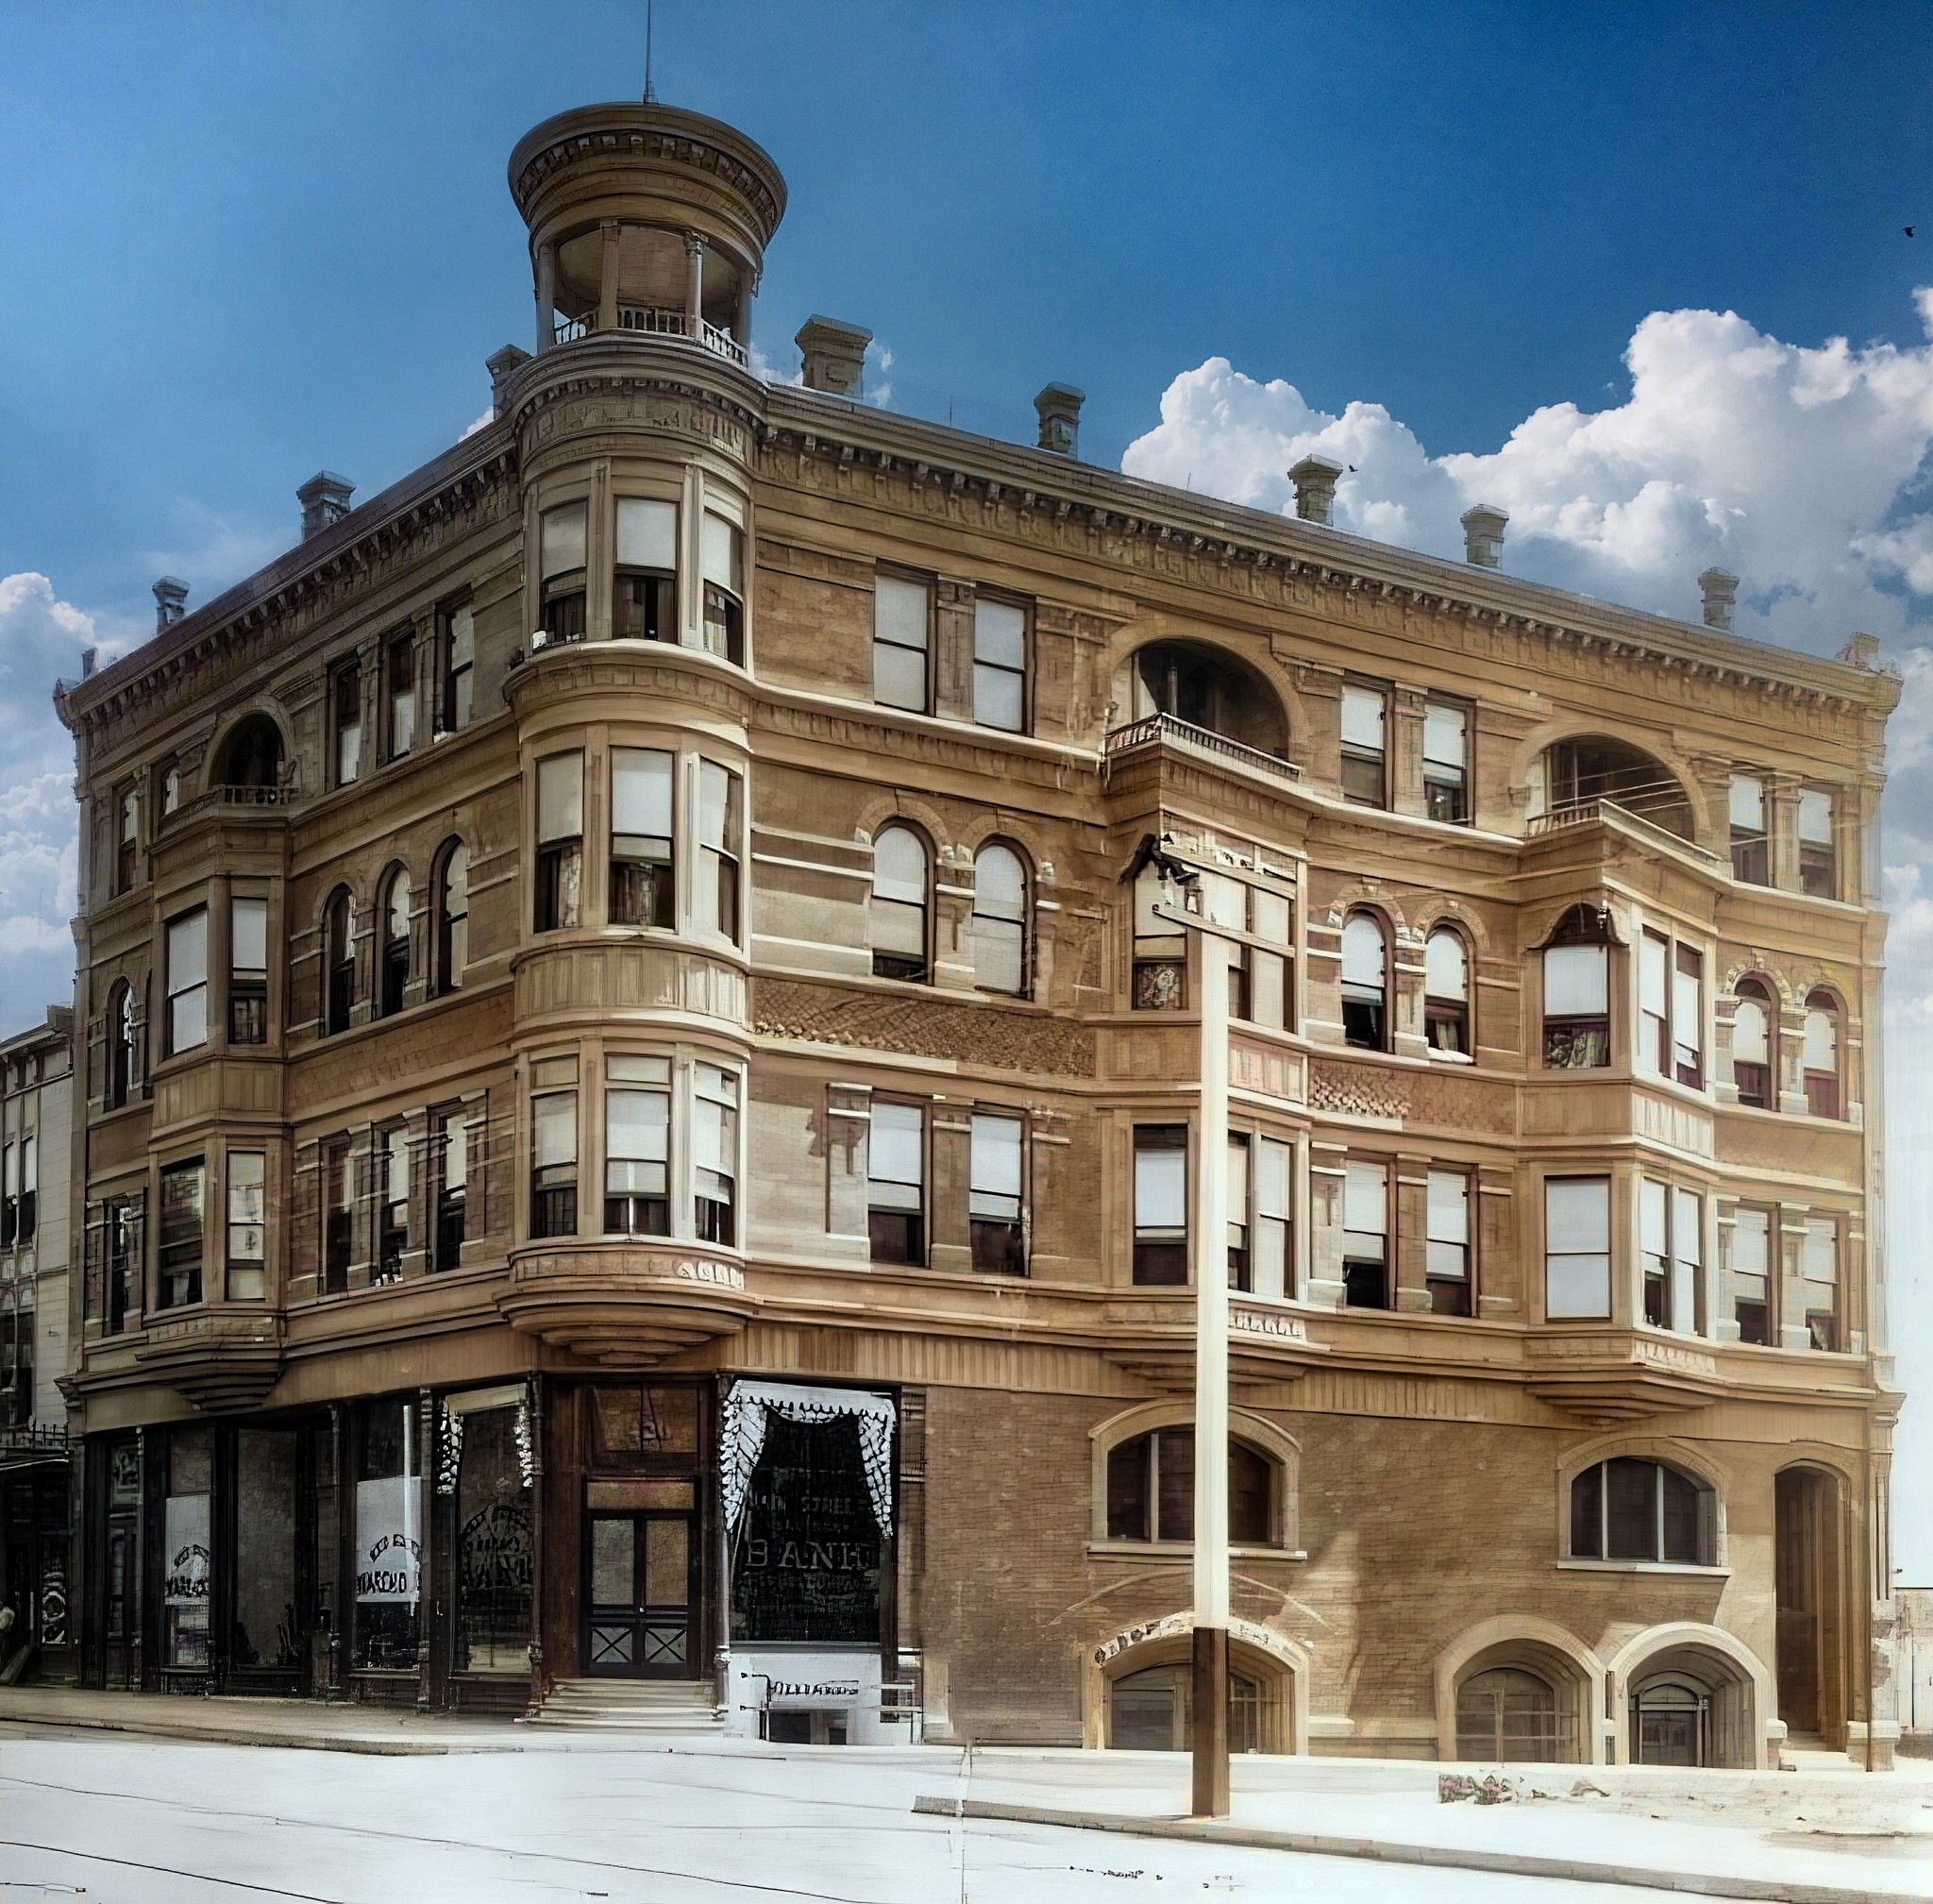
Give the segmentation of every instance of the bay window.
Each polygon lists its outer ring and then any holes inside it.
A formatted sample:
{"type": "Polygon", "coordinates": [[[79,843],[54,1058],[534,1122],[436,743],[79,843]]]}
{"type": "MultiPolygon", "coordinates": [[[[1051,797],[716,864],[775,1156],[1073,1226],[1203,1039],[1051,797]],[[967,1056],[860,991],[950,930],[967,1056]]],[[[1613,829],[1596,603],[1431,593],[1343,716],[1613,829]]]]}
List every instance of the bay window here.
{"type": "Polygon", "coordinates": [[[1587,905],[1573,906],[1559,922],[1541,953],[1543,1065],[1549,1069],[1585,1069],[1607,1067],[1610,1062],[1609,972],[1608,927],[1605,913],[1587,905]]]}
{"type": "Polygon", "coordinates": [[[574,928],[580,922],[583,804],[583,756],[580,750],[548,756],[537,762],[536,868],[534,929],[539,932],[574,928]]]}
{"type": "Polygon", "coordinates": [[[158,1307],[170,1309],[201,1302],[205,1219],[206,1169],[202,1160],[196,1159],[164,1168],[160,1179],[160,1227],[158,1271],[158,1307]]]}
{"type": "Polygon", "coordinates": [[[1022,1213],[1023,1179],[1023,1122],[1019,1118],[1001,1114],[975,1112],[971,1118],[969,1169],[969,1224],[973,1269],[983,1273],[1024,1275],[1026,1268],[1022,1213]]]}
{"type": "Polygon", "coordinates": [[[1426,1281],[1432,1313],[1468,1317],[1475,1311],[1471,1258],[1471,1178],[1466,1172],[1432,1169],[1426,1175],[1426,1281]]]}
{"type": "Polygon", "coordinates": [[[922,1266],[926,1260],[925,1186],[925,1117],[921,1106],[876,1099],[872,1102],[868,1151],[868,1230],[872,1261],[922,1266]]]}
{"type": "Polygon", "coordinates": [[[264,1153],[229,1151],[226,1159],[227,1205],[226,1274],[227,1300],[262,1300],[266,1294],[266,1157],[264,1153]]]}
{"type": "Polygon", "coordinates": [[[228,995],[228,1042],[237,1045],[260,1045],[266,1041],[267,1000],[267,900],[238,896],[230,898],[230,967],[228,995]]]}
{"type": "Polygon", "coordinates": [[[1188,1129],[1185,1124],[1137,1125],[1134,1131],[1134,1205],[1133,1282],[1142,1286],[1185,1286],[1188,1281],[1188,1129]]]}
{"type": "Polygon", "coordinates": [[[739,1073],[701,1061],[693,1068],[694,1231],[699,1240],[731,1247],[736,1244],[736,1184],[738,1176],[739,1073]]]}
{"type": "Polygon", "coordinates": [[[1343,687],[1340,708],[1341,787],[1344,799],[1353,803],[1381,808],[1387,804],[1387,693],[1382,689],[1349,683],[1343,687]]]}
{"type": "Polygon", "coordinates": [[[698,788],[697,893],[695,926],[736,944],[740,930],[741,889],[739,851],[742,822],[741,776],[711,761],[700,759],[698,764],[698,788]]]}
{"type": "Polygon", "coordinates": [[[1289,1005],[1287,952],[1245,942],[1250,938],[1266,938],[1286,949],[1289,938],[1290,910],[1286,896],[1228,875],[1208,873],[1202,875],[1202,913],[1208,923],[1243,935],[1241,940],[1217,942],[1228,946],[1229,1013],[1232,1018],[1278,1029],[1286,1028],[1289,1005]]]}
{"type": "Polygon", "coordinates": [[[208,915],[205,905],[169,921],[166,931],[169,1053],[176,1053],[207,1044],[209,1035],[208,915]]]}
{"type": "Polygon", "coordinates": [[[1353,1159],[1345,1164],[1343,1263],[1346,1306],[1378,1309],[1389,1308],[1388,1168],[1380,1163],[1353,1159]]]}
{"type": "Polygon", "coordinates": [[[932,619],[932,592],[930,584],[881,572],[875,582],[873,657],[873,692],[876,702],[906,711],[926,713],[930,704],[929,655],[932,619]]]}
{"type": "Polygon", "coordinates": [[[744,573],[745,537],[742,528],[709,508],[703,514],[701,528],[701,563],[704,589],[703,646],[707,651],[736,665],[743,665],[744,573]]]}
{"type": "MultiPolygon", "coordinates": [[[[536,1088],[531,1099],[532,1133],[529,1234],[536,1239],[573,1237],[578,1233],[578,1094],[574,1084],[568,1088],[536,1088]]],[[[545,1060],[533,1068],[533,1082],[540,1086],[554,1078],[576,1077],[575,1059],[545,1060]]]]}
{"type": "Polygon", "coordinates": [[[1639,1069],[1698,1089],[1703,1086],[1703,959],[1698,950],[1648,928],[1639,938],[1639,1069]]]}
{"type": "Polygon", "coordinates": [[[1767,1208],[1742,1205],[1737,1209],[1731,1229],[1730,1280],[1733,1314],[1742,1344],[1770,1345],[1773,1340],[1773,1238],[1777,1236],[1775,1214],[1767,1208]]]}
{"type": "Polygon", "coordinates": [[[1610,1186],[1608,1177],[1546,1178],[1544,1188],[1545,1313],[1548,1320],[1609,1320],[1611,1313],[1610,1186]]]}
{"type": "Polygon", "coordinates": [[[668,928],[676,926],[674,814],[675,754],[667,750],[613,748],[611,754],[612,798],[609,915],[612,924],[668,928]]]}
{"type": "Polygon", "coordinates": [[[1155,910],[1165,898],[1164,884],[1153,864],[1144,866],[1135,880],[1131,987],[1131,1005],[1135,1010],[1180,1010],[1185,1000],[1186,935],[1155,910]]]}
{"type": "Polygon", "coordinates": [[[620,497],[615,502],[615,559],[613,611],[614,638],[674,642],[678,640],[677,586],[677,506],[669,501],[620,497]]]}
{"type": "Polygon", "coordinates": [[[1697,1333],[1700,1276],[1703,1255],[1703,1199],[1696,1193],[1645,1178],[1639,1180],[1639,1246],[1643,1276],[1642,1317],[1649,1325],[1683,1333],[1697,1333]]]}
{"type": "Polygon", "coordinates": [[[542,606],[541,627],[548,643],[581,642],[586,632],[586,539],[587,504],[578,501],[545,510],[540,520],[542,606]]]}
{"type": "Polygon", "coordinates": [[[610,1235],[667,1236],[671,1231],[669,1191],[671,1106],[671,1062],[665,1058],[613,1053],[606,1054],[605,1134],[606,1164],[604,1230],[610,1235]]]}
{"type": "Polygon", "coordinates": [[[973,717],[977,723],[1012,732],[1021,732],[1025,724],[1027,615],[1020,606],[980,596],[974,604],[973,717]]]}

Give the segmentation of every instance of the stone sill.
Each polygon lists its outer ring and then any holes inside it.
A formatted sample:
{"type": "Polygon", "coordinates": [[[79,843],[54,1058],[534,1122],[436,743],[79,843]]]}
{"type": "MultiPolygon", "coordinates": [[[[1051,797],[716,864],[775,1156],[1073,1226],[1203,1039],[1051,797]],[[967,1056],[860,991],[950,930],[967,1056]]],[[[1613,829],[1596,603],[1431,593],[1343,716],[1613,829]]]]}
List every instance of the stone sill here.
{"type": "Polygon", "coordinates": [[[1707,1566],[1686,1563],[1667,1563],[1628,1560],[1566,1558],[1554,1563],[1559,1571],[1571,1571],[1674,1576],[1721,1580],[1730,1579],[1733,1570],[1728,1566],[1707,1566]]]}
{"type": "MultiPolygon", "coordinates": [[[[1085,1543],[1084,1554],[1091,1559],[1135,1559],[1167,1560],[1191,1559],[1194,1553],[1193,1542],[1139,1542],[1090,1540],[1085,1543]]],[[[1229,1549],[1230,1559],[1302,1562],[1309,1559],[1306,1550],[1279,1548],[1269,1546],[1233,1546],[1229,1549]]]]}

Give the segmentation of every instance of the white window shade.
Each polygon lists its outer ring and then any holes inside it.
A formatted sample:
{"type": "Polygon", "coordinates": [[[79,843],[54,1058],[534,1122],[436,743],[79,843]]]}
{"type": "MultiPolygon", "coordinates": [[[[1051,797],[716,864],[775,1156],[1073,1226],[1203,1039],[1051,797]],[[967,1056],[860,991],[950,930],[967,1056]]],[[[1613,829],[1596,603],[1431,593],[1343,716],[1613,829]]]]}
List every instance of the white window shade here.
{"type": "Polygon", "coordinates": [[[1203,913],[1208,923],[1244,934],[1248,929],[1248,888],[1242,881],[1225,875],[1209,873],[1202,876],[1203,913]]]}
{"type": "Polygon", "coordinates": [[[577,1099],[575,1091],[548,1093],[532,1099],[533,1161],[538,1169],[576,1163],[577,1156],[577,1099]]]}
{"type": "Polygon", "coordinates": [[[1807,1218],[1801,1251],[1800,1268],[1804,1279],[1809,1283],[1827,1284],[1837,1283],[1839,1271],[1839,1226],[1832,1218],[1807,1218]]]}
{"type": "Polygon", "coordinates": [[[1674,1042],[1681,1053],[1696,1054],[1703,1047],[1702,977],[1700,971],[1678,969],[1672,972],[1672,1023],[1674,1042]]]}
{"type": "Polygon", "coordinates": [[[1803,1042],[1803,1067],[1811,1071],[1832,1071],[1837,1070],[1837,1029],[1833,1015],[1824,1010],[1808,1009],[1805,1017],[1803,1042]]]}
{"type": "Polygon", "coordinates": [[[1467,715],[1463,708],[1431,704],[1426,706],[1424,716],[1423,752],[1426,763],[1460,769],[1465,766],[1467,753],[1467,715]]]}
{"type": "Polygon", "coordinates": [[[1664,1258],[1668,1254],[1669,1209],[1669,1190],[1664,1184],[1647,1178],[1639,1181],[1639,1226],[1641,1253],[1648,1257],[1664,1258]]]}
{"type": "Polygon", "coordinates": [[[1249,1140],[1241,1135],[1231,1135],[1228,1145],[1225,1215],[1232,1227],[1238,1228],[1247,1223],[1249,1211],[1251,1154],[1249,1140]]]}
{"type": "Polygon", "coordinates": [[[231,967],[237,972],[250,973],[266,970],[267,901],[261,899],[235,898],[231,903],[231,967]]]}
{"type": "Polygon", "coordinates": [[[875,637],[904,647],[924,649],[929,640],[930,597],[926,585],[882,574],[875,582],[875,637]]]}
{"type": "MultiPolygon", "coordinates": [[[[670,1099],[667,1090],[611,1087],[606,1091],[607,1155],[614,1159],[667,1162],[669,1153],[670,1099]]],[[[662,1176],[657,1183],[644,1187],[649,1188],[662,1188],[662,1176]]]]}
{"type": "Polygon", "coordinates": [[[564,572],[582,569],[586,564],[586,526],[587,505],[580,501],[545,511],[541,519],[542,575],[545,580],[564,572]]]}
{"type": "Polygon", "coordinates": [[[1381,752],[1385,744],[1385,696],[1373,690],[1345,686],[1342,696],[1340,713],[1340,736],[1344,745],[1381,752]]]}
{"type": "Polygon", "coordinates": [[[207,914],[204,908],[170,922],[167,933],[168,978],[170,993],[179,993],[207,981],[207,914]]]}
{"type": "Polygon", "coordinates": [[[1000,919],[1020,920],[1025,909],[1025,874],[1019,859],[1012,851],[995,842],[982,849],[975,861],[974,912],[1000,919]]]}
{"type": "Polygon", "coordinates": [[[1756,777],[1737,775],[1730,780],[1728,806],[1730,827],[1740,831],[1754,833],[1763,832],[1765,824],[1763,783],[1756,777]]]}
{"type": "Polygon", "coordinates": [[[1344,1228],[1351,1233],[1382,1235],[1387,1233],[1387,1176],[1386,1167],[1377,1164],[1351,1161],[1345,1166],[1344,1210],[1344,1228]]]}
{"type": "Polygon", "coordinates": [[[971,1120],[970,1144],[970,1191],[976,1197],[987,1196],[1017,1200],[1021,1194],[1022,1128],[1019,1119],[989,1114],[975,1114],[971,1120]]]}
{"type": "Polygon", "coordinates": [[[1287,947],[1291,933],[1291,913],[1289,901],[1286,895],[1256,886],[1252,890],[1252,930],[1256,935],[1277,945],[1287,947]]]}
{"type": "Polygon", "coordinates": [[[1673,1191],[1672,1253],[1681,1261],[1696,1266],[1703,1262],[1703,1200],[1696,1192],[1680,1188],[1673,1191]]]}
{"type": "Polygon", "coordinates": [[[673,754],[663,750],[614,749],[612,755],[613,813],[612,832],[621,836],[668,839],[673,833],[673,754]]]}
{"type": "Polygon", "coordinates": [[[1020,608],[1006,602],[982,598],[975,601],[975,658],[982,663],[1015,669],[1024,667],[1026,615],[1020,608]]]}
{"type": "Polygon", "coordinates": [[[743,594],[743,531],[734,524],[709,510],[704,513],[701,527],[701,567],[704,580],[738,596],[743,594]]]}
{"type": "Polygon", "coordinates": [[[538,763],[537,825],[539,841],[572,838],[582,834],[582,754],[573,752],[547,757],[538,763]]]}
{"type": "Polygon", "coordinates": [[[1466,1244],[1470,1241],[1470,1180],[1463,1172],[1431,1171],[1427,1179],[1427,1238],[1432,1242],[1466,1244]]]}
{"type": "Polygon", "coordinates": [[[927,854],[922,841],[905,828],[896,827],[884,830],[876,837],[873,890],[875,897],[917,905],[925,904],[927,886],[927,854]]]}
{"type": "Polygon", "coordinates": [[[465,1112],[445,1114],[442,1120],[443,1153],[442,1179],[444,1189],[452,1191],[463,1189],[467,1183],[468,1128],[465,1112]]]}
{"type": "Polygon", "coordinates": [[[1546,1250],[1552,1253],[1607,1255],[1610,1247],[1609,1189],[1606,1179],[1554,1179],[1546,1182],[1546,1250]]]}
{"type": "Polygon", "coordinates": [[[1798,800],[1798,837],[1806,844],[1831,845],[1833,837],[1833,796],[1823,792],[1802,791],[1798,800]]]}
{"type": "Polygon", "coordinates": [[[449,662],[452,669],[469,666],[474,663],[474,613],[468,605],[456,610],[450,620],[450,648],[449,662]]]}
{"type": "Polygon", "coordinates": [[[1381,990],[1385,985],[1386,952],[1385,935],[1379,922],[1365,914],[1355,914],[1345,922],[1341,942],[1341,976],[1344,984],[1381,990]]]}
{"type": "Polygon", "coordinates": [[[621,497],[616,503],[616,563],[621,566],[673,571],[677,568],[677,507],[671,502],[621,497]]]}
{"type": "Polygon", "coordinates": [[[1185,1228],[1187,1179],[1186,1151],[1178,1149],[1136,1149],[1135,1218],[1137,1230],[1168,1229],[1179,1231],[1185,1228]]]}
{"type": "Polygon", "coordinates": [[[700,845],[734,854],[737,849],[733,797],[738,777],[726,768],[711,761],[701,760],[698,767],[698,837],[700,845]]]}
{"type": "Polygon", "coordinates": [[[735,1180],[737,1173],[737,1113],[731,1104],[716,1091],[698,1094],[693,1104],[693,1142],[695,1165],[698,1170],[735,1180]]]}
{"type": "Polygon", "coordinates": [[[1741,1208],[1737,1211],[1732,1233],[1732,1266],[1735,1273],[1761,1277],[1770,1272],[1770,1225],[1768,1212],[1758,1209],[1741,1208]]]}
{"type": "Polygon", "coordinates": [[[1742,998],[1736,1003],[1733,1022],[1733,1054],[1735,1062],[1763,1065],[1769,1062],[1769,1029],[1767,1014],[1762,1003],[1755,998],[1742,998]]]}
{"type": "Polygon", "coordinates": [[[1461,938],[1453,931],[1439,930],[1429,934],[1425,952],[1426,994],[1432,998],[1465,1002],[1468,995],[1467,957],[1461,938]]]}
{"type": "Polygon", "coordinates": [[[1255,1207],[1258,1215],[1286,1220],[1290,1214],[1290,1173],[1291,1147],[1280,1140],[1262,1138],[1259,1143],[1255,1164],[1255,1207]]]}
{"type": "Polygon", "coordinates": [[[1666,941],[1645,933],[1639,939],[1639,1001],[1641,1012],[1661,1019],[1666,1016],[1668,1009],[1669,948],[1666,941]]]}
{"type": "Polygon", "coordinates": [[[1605,1015],[1608,1009],[1608,948],[1596,945],[1554,947],[1543,953],[1543,1006],[1546,1017],[1596,1017],[1605,1015]]]}
{"type": "Polygon", "coordinates": [[[923,1116],[918,1106],[875,1101],[871,1108],[869,1173],[873,1179],[918,1186],[923,1180],[923,1116]]]}

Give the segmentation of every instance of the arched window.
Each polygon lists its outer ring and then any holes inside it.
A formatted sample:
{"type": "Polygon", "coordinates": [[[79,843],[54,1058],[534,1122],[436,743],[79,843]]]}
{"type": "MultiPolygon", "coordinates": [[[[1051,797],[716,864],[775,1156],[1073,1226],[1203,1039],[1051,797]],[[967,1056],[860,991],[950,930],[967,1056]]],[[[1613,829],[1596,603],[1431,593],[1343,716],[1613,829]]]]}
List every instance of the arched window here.
{"type": "Polygon", "coordinates": [[[139,1080],[138,1044],[139,1021],[135,992],[131,982],[123,979],[110,991],[107,1015],[108,1066],[106,1084],[106,1107],[117,1108],[127,1104],[139,1080]]]}
{"type": "Polygon", "coordinates": [[[354,913],[352,898],[346,889],[339,889],[329,901],[325,917],[324,938],[325,981],[325,1035],[334,1035],[349,1029],[355,991],[354,913]]]}
{"type": "Polygon", "coordinates": [[[1539,760],[1534,788],[1533,817],[1588,818],[1603,801],[1639,817],[1688,841],[1695,838],[1695,817],[1683,786],[1672,770],[1650,753],[1623,740],[1599,735],[1569,738],[1549,746],[1539,760]],[[1539,790],[1544,797],[1540,804],[1534,797],[1539,790]]]}
{"type": "Polygon", "coordinates": [[[1814,1117],[1837,1120],[1841,1116],[1840,1012],[1838,1001],[1830,991],[1821,987],[1807,994],[1803,1035],[1803,1071],[1807,1112],[1814,1117]]]}
{"type": "MultiPolygon", "coordinates": [[[[1153,1430],[1119,1442],[1108,1450],[1106,1464],[1106,1526],[1109,1540],[1142,1542],[1185,1542],[1193,1539],[1195,1439],[1192,1428],[1173,1427],[1153,1430]]],[[[1263,1546],[1281,1543],[1281,1531],[1275,1508],[1277,1464],[1256,1448],[1232,1436],[1229,1442],[1229,1540],[1236,1545],[1263,1546]]]]}
{"type": "Polygon", "coordinates": [[[1610,932],[1607,911],[1586,904],[1573,905],[1558,921],[1541,952],[1544,1067],[1551,1069],[1603,1068],[1610,1063],[1609,967],[1610,932]]]}
{"type": "MultiPolygon", "coordinates": [[[[1116,1678],[1109,1687],[1108,1744],[1114,1750],[1188,1751],[1192,1746],[1192,1666],[1185,1661],[1151,1665],[1116,1678]]],[[[1228,1749],[1233,1755],[1282,1750],[1283,1718],[1280,1689],[1231,1664],[1227,1674],[1228,1749]]]]}
{"type": "Polygon", "coordinates": [[[283,756],[281,733],[274,719],[264,713],[247,716],[230,733],[223,747],[211,783],[220,788],[261,793],[274,791],[279,784],[283,756]]]}
{"type": "Polygon", "coordinates": [[[1469,954],[1461,933],[1441,925],[1429,933],[1425,949],[1425,1023],[1428,1045],[1432,1055],[1470,1059],[1472,1052],[1470,1010],[1469,954]]]}
{"type": "Polygon", "coordinates": [[[1495,1667],[1471,1675],[1456,1691],[1456,1757],[1463,1762],[1551,1762],[1569,1759],[1573,1755],[1560,1745],[1558,1703],[1555,1689],[1540,1676],[1517,1667],[1495,1667]]]}
{"type": "Polygon", "coordinates": [[[379,964],[379,1007],[381,1016],[392,1016],[404,1008],[411,969],[411,918],[412,891],[408,870],[397,867],[388,880],[380,911],[382,933],[379,964]]]}
{"type": "Polygon", "coordinates": [[[436,900],[433,984],[438,996],[460,989],[468,959],[467,850],[461,841],[452,841],[444,848],[436,878],[436,900]]]}
{"type": "Polygon", "coordinates": [[[969,929],[975,984],[983,989],[1024,996],[1028,988],[1027,925],[1028,877],[1019,854],[1003,843],[992,842],[983,847],[976,857],[973,910],[969,929]]]}
{"type": "Polygon", "coordinates": [[[1341,992],[1345,1041],[1351,1046],[1374,1051],[1387,1050],[1387,941],[1383,922],[1373,914],[1356,911],[1346,918],[1341,938],[1341,992]]]}
{"type": "Polygon", "coordinates": [[[873,975],[924,983],[930,978],[928,918],[929,898],[929,857],[925,840],[908,827],[894,825],[882,830],[874,842],[875,864],[868,919],[873,975]]]}
{"type": "Polygon", "coordinates": [[[1571,1483],[1571,1558],[1695,1565],[1714,1565],[1716,1500],[1709,1490],[1679,1470],[1649,1458],[1615,1457],[1583,1469],[1571,1483]]]}
{"type": "Polygon", "coordinates": [[[1732,1045],[1734,1075],[1740,1104],[1768,1110],[1777,1108],[1774,1096],[1776,1070],[1776,1014],[1770,989],[1762,979],[1748,976],[1737,982],[1732,1045]]]}
{"type": "Polygon", "coordinates": [[[1286,758],[1286,728],[1278,698],[1264,678],[1232,655],[1211,647],[1186,642],[1156,642],[1134,656],[1132,692],[1135,721],[1159,714],[1225,736],[1264,753],[1286,758]]]}

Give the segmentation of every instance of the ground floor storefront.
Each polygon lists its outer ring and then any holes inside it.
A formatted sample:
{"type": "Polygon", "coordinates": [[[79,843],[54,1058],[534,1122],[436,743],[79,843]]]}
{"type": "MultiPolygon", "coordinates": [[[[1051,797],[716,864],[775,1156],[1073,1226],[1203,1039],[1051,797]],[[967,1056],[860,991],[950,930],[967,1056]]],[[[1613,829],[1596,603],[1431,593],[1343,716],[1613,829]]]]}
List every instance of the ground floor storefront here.
{"type": "Polygon", "coordinates": [[[16,1428],[0,1437],[0,1684],[29,1677],[58,1683],[76,1676],[79,1660],[71,1601],[73,1575],[73,1471],[64,1434],[16,1428]]]}

